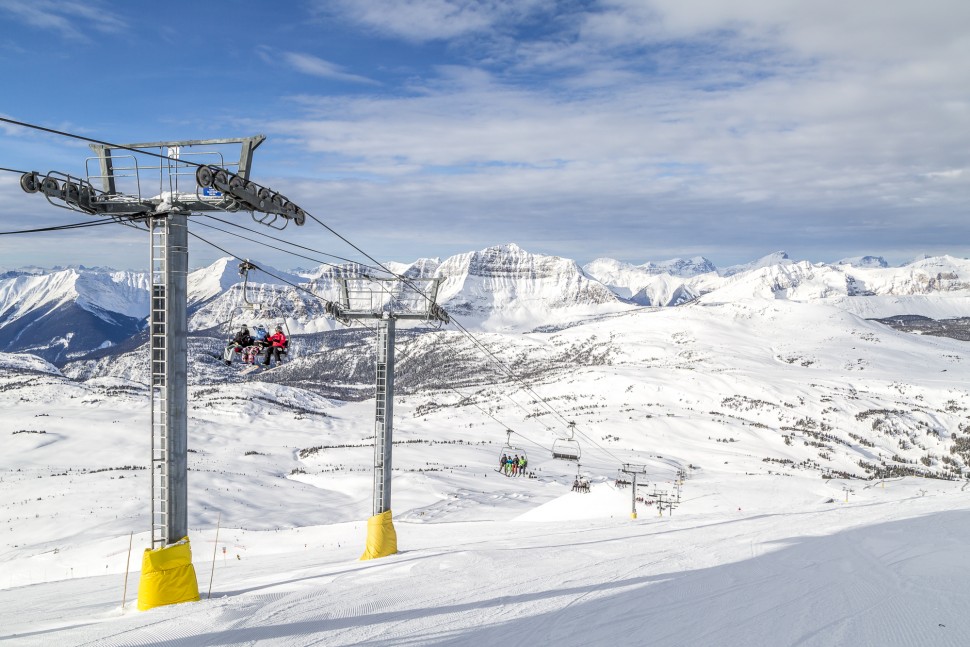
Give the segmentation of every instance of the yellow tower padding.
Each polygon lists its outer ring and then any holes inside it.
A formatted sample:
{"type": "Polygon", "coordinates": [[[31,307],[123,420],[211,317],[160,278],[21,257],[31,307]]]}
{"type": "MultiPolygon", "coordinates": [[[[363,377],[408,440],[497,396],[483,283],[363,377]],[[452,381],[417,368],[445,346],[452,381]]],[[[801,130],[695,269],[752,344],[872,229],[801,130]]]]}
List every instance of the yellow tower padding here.
{"type": "Polygon", "coordinates": [[[637,520],[637,514],[636,512],[632,512],[631,514],[631,518],[635,520],[636,518],[637,520]]]}
{"type": "Polygon", "coordinates": [[[397,537],[392,521],[392,511],[388,510],[368,518],[368,528],[366,548],[360,559],[366,560],[388,556],[397,553],[397,537]]]}
{"type": "Polygon", "coordinates": [[[143,556],[143,561],[138,593],[138,609],[143,611],[161,606],[191,601],[196,601],[200,599],[196,574],[192,561],[189,538],[187,536],[178,542],[156,549],[146,549],[143,556]]]}

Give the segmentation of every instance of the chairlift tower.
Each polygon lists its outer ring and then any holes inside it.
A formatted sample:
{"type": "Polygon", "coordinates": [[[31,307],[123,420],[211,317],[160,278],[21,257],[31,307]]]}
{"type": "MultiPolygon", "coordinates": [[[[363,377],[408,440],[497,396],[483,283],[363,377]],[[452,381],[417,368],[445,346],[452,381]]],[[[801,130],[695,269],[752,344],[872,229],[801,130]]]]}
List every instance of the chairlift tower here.
{"type": "Polygon", "coordinates": [[[632,476],[632,502],[631,519],[637,519],[636,503],[638,483],[637,482],[637,475],[646,475],[646,466],[642,465],[628,464],[623,464],[621,472],[632,476]]]}
{"type": "MultiPolygon", "coordinates": [[[[173,544],[188,536],[187,487],[187,330],[188,215],[194,212],[247,210],[256,222],[281,230],[292,221],[302,226],[306,213],[283,196],[248,180],[254,151],[265,139],[264,135],[242,138],[140,143],[123,145],[91,144],[94,156],[86,159],[84,177],[53,171],[44,175],[35,171],[22,175],[21,186],[27,193],[41,193],[52,205],[90,215],[109,217],[122,224],[148,228],[150,244],[150,302],[149,325],[151,413],[151,548],[157,550],[173,544]]],[[[143,608],[140,590],[139,609],[184,600],[161,601],[143,608]]]]}
{"type": "Polygon", "coordinates": [[[417,279],[366,277],[360,278],[338,277],[340,293],[336,316],[343,320],[373,320],[376,324],[377,342],[376,355],[373,495],[372,516],[369,523],[367,549],[361,559],[382,557],[396,552],[396,540],[390,518],[391,499],[394,374],[394,357],[396,326],[397,320],[412,320],[446,324],[450,322],[449,316],[437,303],[437,293],[441,278],[417,279]]]}

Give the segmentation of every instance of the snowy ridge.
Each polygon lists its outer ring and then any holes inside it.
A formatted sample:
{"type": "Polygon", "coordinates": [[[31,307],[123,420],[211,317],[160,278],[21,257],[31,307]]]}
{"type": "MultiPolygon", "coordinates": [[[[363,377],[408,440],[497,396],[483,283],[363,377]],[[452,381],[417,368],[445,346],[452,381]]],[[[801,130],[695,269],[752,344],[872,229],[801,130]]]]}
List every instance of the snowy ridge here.
{"type": "Polygon", "coordinates": [[[36,356],[27,354],[22,354],[0,353],[0,371],[14,373],[22,371],[31,372],[47,373],[53,375],[62,375],[61,371],[53,365],[36,356]]]}

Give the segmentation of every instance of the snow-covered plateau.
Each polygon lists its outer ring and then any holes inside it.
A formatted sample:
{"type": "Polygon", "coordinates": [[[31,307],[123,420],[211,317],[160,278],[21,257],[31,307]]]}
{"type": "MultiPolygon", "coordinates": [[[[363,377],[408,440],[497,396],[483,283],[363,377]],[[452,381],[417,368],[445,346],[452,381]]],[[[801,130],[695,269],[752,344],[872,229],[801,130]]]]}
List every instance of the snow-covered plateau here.
{"type": "MultiPolygon", "coordinates": [[[[189,376],[189,531],[202,601],[138,611],[134,607],[142,552],[150,543],[150,418],[145,347],[137,339],[76,358],[24,352],[0,354],[0,643],[15,645],[411,645],[962,646],[970,644],[970,553],[964,548],[970,532],[970,346],[945,327],[970,316],[970,261],[941,256],[894,269],[873,261],[827,265],[780,258],[730,272],[706,271],[705,259],[631,266],[597,261],[592,268],[503,246],[444,260],[395,265],[394,272],[442,278],[439,296],[465,326],[400,328],[397,349],[392,503],[399,553],[360,562],[372,507],[374,332],[325,320],[310,300],[293,304],[294,358],[279,368],[245,374],[220,362],[221,321],[232,310],[235,268],[227,263],[189,281],[194,301],[189,376]],[[631,298],[661,276],[692,294],[679,305],[646,306],[631,298]],[[531,477],[505,477],[496,468],[508,441],[528,455],[531,477]],[[928,335],[898,330],[878,320],[911,314],[942,323],[928,335]],[[578,462],[553,459],[552,448],[567,441],[571,421],[581,455],[578,462]],[[623,468],[643,471],[635,492],[623,468]],[[577,477],[591,482],[589,493],[572,490],[577,477]],[[682,277],[655,270],[681,267],[682,277]]],[[[334,272],[317,270],[295,276],[324,291],[334,272]]],[[[27,311],[3,302],[0,334],[27,311]]],[[[41,304],[34,273],[20,286],[41,304]]],[[[115,275],[126,291],[140,281],[115,275]]],[[[284,286],[260,282],[265,295],[284,286]]]]}

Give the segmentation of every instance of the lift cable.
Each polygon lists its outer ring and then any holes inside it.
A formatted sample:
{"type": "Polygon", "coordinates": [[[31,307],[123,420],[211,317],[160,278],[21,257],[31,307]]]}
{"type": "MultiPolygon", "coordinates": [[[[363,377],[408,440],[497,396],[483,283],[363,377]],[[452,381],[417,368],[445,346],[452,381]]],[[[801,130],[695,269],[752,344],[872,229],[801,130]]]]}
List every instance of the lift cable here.
{"type": "MultiPolygon", "coordinates": [[[[112,219],[106,220],[82,222],[48,227],[20,230],[0,232],[0,235],[9,235],[39,233],[87,228],[112,224],[127,224],[127,222],[112,219]]],[[[124,220],[129,222],[138,219],[142,219],[144,215],[138,214],[131,216],[125,216],[124,220]]]]}
{"type": "MultiPolygon", "coordinates": [[[[489,349],[470,331],[460,322],[452,317],[452,323],[482,351],[489,357],[504,371],[506,375],[519,384],[526,391],[532,394],[543,407],[559,419],[568,427],[570,421],[529,385],[515,374],[514,370],[506,364],[489,349]]],[[[319,223],[336,236],[367,258],[389,273],[400,278],[419,294],[429,301],[432,300],[405,277],[396,275],[366,252],[317,218],[308,212],[307,217],[319,223]]],[[[623,463],[616,455],[600,445],[586,434],[573,425],[573,429],[590,443],[618,462],[623,463]]]]}
{"type": "MultiPolygon", "coordinates": [[[[283,239],[259,232],[247,227],[206,214],[201,216],[208,218],[246,230],[258,236],[266,237],[327,256],[344,260],[351,264],[356,271],[360,268],[377,269],[370,266],[334,255],[290,242],[283,239]]],[[[290,255],[322,264],[341,271],[346,266],[341,266],[300,254],[296,252],[268,244],[261,240],[257,240],[215,227],[202,222],[196,219],[196,223],[223,233],[241,238],[290,255]]],[[[357,271],[357,278],[372,279],[370,275],[357,271]]],[[[391,291],[380,282],[380,290],[391,296],[391,291]]],[[[267,273],[263,268],[256,268],[267,273]]],[[[242,260],[234,255],[232,256],[238,260],[242,260]]]]}
{"type": "MultiPolygon", "coordinates": [[[[550,410],[553,414],[558,416],[564,422],[568,424],[567,420],[553,408],[537,393],[515,375],[514,371],[503,362],[490,350],[486,347],[466,328],[452,317],[452,321],[461,332],[466,336],[478,347],[496,362],[508,376],[522,385],[550,410]]],[[[390,274],[399,278],[427,300],[432,300],[425,294],[406,277],[397,275],[362,249],[337,232],[331,227],[308,212],[307,217],[313,220],[325,228],[365,257],[390,274]]]]}
{"type": "MultiPolygon", "coordinates": [[[[10,124],[82,141],[100,145],[107,148],[125,150],[164,160],[171,160],[168,156],[153,152],[145,149],[141,149],[112,143],[84,136],[49,128],[0,116],[0,122],[5,122],[10,124]]],[[[179,161],[185,165],[198,167],[209,166],[206,164],[180,159],[179,161]]]]}
{"type": "MultiPolygon", "coordinates": [[[[480,341],[464,326],[452,317],[452,323],[480,349],[488,356],[512,379],[521,385],[525,390],[533,395],[542,406],[568,426],[569,422],[560,412],[526,383],[516,375],[512,368],[507,365],[480,341]]],[[[307,217],[315,221],[365,257],[390,274],[399,278],[427,300],[432,300],[426,295],[406,277],[395,274],[359,247],[311,214],[307,213],[307,217]]],[[[622,461],[608,450],[601,446],[584,433],[578,430],[577,432],[595,446],[622,464],[622,461]]]]}
{"type": "MultiPolygon", "coordinates": [[[[208,214],[202,214],[206,217],[217,221],[223,224],[246,230],[252,233],[256,233],[261,237],[283,242],[294,247],[315,253],[354,265],[373,270],[380,269],[369,265],[350,259],[295,243],[286,240],[269,234],[264,234],[246,226],[208,214]]],[[[343,267],[337,265],[311,258],[307,260],[313,260],[332,267],[343,267]]]]}
{"type": "MultiPolygon", "coordinates": [[[[459,390],[452,386],[442,385],[446,388],[453,391],[463,399],[477,408],[504,428],[509,429],[509,426],[500,420],[477,403],[468,396],[462,394],[459,390]]],[[[196,234],[190,232],[193,237],[238,260],[242,261],[238,256],[227,250],[196,234]]],[[[552,451],[548,448],[522,434],[519,432],[512,431],[526,440],[546,451],[552,451]]],[[[303,289],[318,299],[323,298],[310,291],[286,281],[280,277],[274,277],[290,285],[299,289],[303,289]]],[[[374,328],[366,324],[366,321],[360,321],[364,328],[373,330],[374,328]]],[[[268,274],[273,275],[262,268],[256,267],[256,269],[268,274]]],[[[218,231],[224,230],[212,227],[218,231]]],[[[225,233],[232,233],[230,232],[222,232],[225,233]]]]}
{"type": "MultiPolygon", "coordinates": [[[[195,223],[201,226],[205,227],[233,236],[235,236],[244,240],[262,245],[268,248],[288,254],[307,260],[319,263],[335,269],[342,269],[343,266],[338,265],[327,262],[308,256],[266,243],[257,239],[251,238],[234,232],[228,231],[200,221],[196,218],[195,223]]],[[[217,218],[215,219],[221,222],[227,222],[217,218]]],[[[260,233],[255,231],[252,233],[260,233]]]]}
{"type": "MultiPolygon", "coordinates": [[[[105,147],[130,151],[161,159],[170,159],[166,156],[143,149],[138,149],[42,126],[0,116],[0,122],[23,127],[100,145],[105,147]]],[[[498,364],[514,380],[518,382],[529,392],[536,396],[545,408],[565,422],[566,418],[522,380],[503,362],[475,338],[470,331],[458,322],[453,320],[457,327],[498,364]]],[[[306,216],[312,219],[393,277],[399,278],[427,300],[432,301],[406,277],[396,274],[322,221],[307,212],[306,216]]],[[[309,290],[296,285],[271,273],[265,272],[279,280],[322,300],[328,301],[309,290]]],[[[211,243],[195,234],[192,235],[239,260],[236,256],[211,243]]],[[[200,167],[208,165],[182,160],[185,164],[200,167]]]]}
{"type": "MultiPolygon", "coordinates": [[[[327,303],[333,303],[329,300],[302,286],[292,282],[249,261],[254,267],[252,268],[260,271],[297,290],[309,294],[315,298],[327,303]]],[[[189,231],[189,235],[232,257],[241,262],[245,260],[201,236],[193,232],[189,231]]]]}

